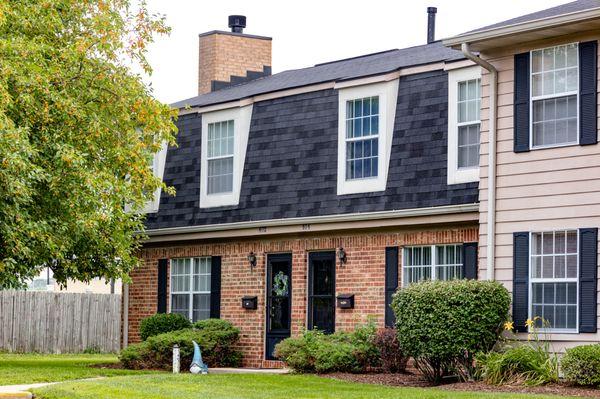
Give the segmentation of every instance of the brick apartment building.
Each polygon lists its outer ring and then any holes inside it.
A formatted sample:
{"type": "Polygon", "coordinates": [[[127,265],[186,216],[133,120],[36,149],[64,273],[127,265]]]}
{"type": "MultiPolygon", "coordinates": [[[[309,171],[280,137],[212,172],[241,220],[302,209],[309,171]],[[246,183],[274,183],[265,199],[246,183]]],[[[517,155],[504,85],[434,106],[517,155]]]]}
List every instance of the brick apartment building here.
{"type": "Polygon", "coordinates": [[[125,342],[137,342],[140,320],[157,312],[178,312],[194,320],[212,317],[227,319],[240,328],[245,367],[279,367],[272,353],[275,344],[306,327],[330,332],[347,330],[372,318],[379,326],[393,325],[395,319],[389,307],[392,293],[403,286],[424,279],[495,278],[514,291],[514,320],[541,312],[552,319],[555,339],[566,344],[596,339],[597,229],[600,222],[600,209],[592,188],[600,189],[600,160],[597,146],[597,43],[600,24],[600,4],[593,0],[573,2],[442,41],[434,41],[435,8],[429,8],[428,44],[356,57],[271,75],[271,38],[243,33],[245,17],[230,16],[231,31],[213,31],[199,35],[199,96],[173,104],[179,111],[177,147],[164,148],[155,158],[154,172],[178,191],[175,197],[159,192],[148,206],[147,227],[149,238],[140,253],[144,265],[132,273],[132,283],[125,288],[125,342]],[[551,72],[577,86],[537,98],[513,88],[513,82],[539,80],[514,66],[522,53],[536,62],[548,43],[557,66],[551,72]],[[530,126],[513,128],[513,111],[524,118],[516,91],[533,104],[543,101],[569,105],[572,98],[578,105],[563,125],[562,118],[538,116],[538,108],[527,109],[527,120],[553,126],[553,137],[537,127],[525,152],[512,147],[529,135],[530,126]],[[577,171],[553,157],[572,160],[587,178],[587,195],[578,196],[577,171]],[[555,273],[542,279],[529,269],[536,260],[553,262],[555,273]],[[557,209],[579,199],[591,201],[577,211],[557,209]],[[539,301],[538,294],[553,289],[553,301],[539,301]],[[544,183],[555,173],[562,184],[544,183]],[[542,152],[535,145],[545,139],[542,152]],[[552,251],[541,244],[552,241],[552,251]]]}

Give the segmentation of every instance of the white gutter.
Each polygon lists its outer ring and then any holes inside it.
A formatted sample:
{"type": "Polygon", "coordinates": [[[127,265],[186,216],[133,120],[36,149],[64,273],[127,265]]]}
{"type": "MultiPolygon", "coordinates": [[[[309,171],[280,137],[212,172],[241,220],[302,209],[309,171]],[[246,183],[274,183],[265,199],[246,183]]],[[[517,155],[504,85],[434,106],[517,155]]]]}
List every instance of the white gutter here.
{"type": "Polygon", "coordinates": [[[469,47],[469,43],[463,42],[461,45],[461,50],[466,57],[490,72],[490,90],[489,94],[490,102],[489,106],[488,161],[488,194],[487,198],[488,202],[487,217],[487,243],[486,248],[487,269],[486,280],[494,280],[495,241],[495,221],[496,195],[495,191],[496,187],[496,140],[497,120],[496,116],[497,108],[497,93],[498,71],[493,65],[472,53],[469,47]]]}
{"type": "Polygon", "coordinates": [[[351,222],[369,220],[376,220],[407,217],[439,215],[455,213],[461,213],[476,212],[479,208],[479,204],[476,203],[472,204],[467,204],[397,210],[333,215],[290,218],[240,222],[211,225],[188,226],[147,230],[144,233],[149,236],[157,236],[190,233],[220,231],[266,227],[294,225],[313,224],[343,222],[351,222]]]}
{"type": "Polygon", "coordinates": [[[122,332],[123,336],[122,337],[122,349],[127,348],[128,344],[129,320],[129,283],[123,283],[122,290],[123,321],[122,332]]]}

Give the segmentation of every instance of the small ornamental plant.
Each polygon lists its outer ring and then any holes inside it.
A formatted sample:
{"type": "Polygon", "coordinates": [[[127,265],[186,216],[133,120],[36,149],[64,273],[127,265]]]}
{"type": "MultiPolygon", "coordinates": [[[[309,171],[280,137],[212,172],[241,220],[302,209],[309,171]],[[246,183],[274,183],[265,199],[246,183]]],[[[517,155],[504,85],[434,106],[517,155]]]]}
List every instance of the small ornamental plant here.
{"type": "Polygon", "coordinates": [[[568,349],[561,360],[561,368],[565,381],[571,385],[592,386],[600,386],[600,344],[593,344],[589,345],[583,345],[568,349]]]}
{"type": "Polygon", "coordinates": [[[487,383],[497,385],[512,383],[521,383],[532,386],[558,382],[559,378],[558,369],[558,357],[551,348],[549,337],[541,333],[549,327],[549,322],[539,317],[525,321],[525,325],[528,329],[527,341],[518,340],[514,332],[514,323],[510,321],[504,324],[505,332],[510,335],[500,346],[499,350],[476,354],[476,361],[477,375],[487,383]]]}

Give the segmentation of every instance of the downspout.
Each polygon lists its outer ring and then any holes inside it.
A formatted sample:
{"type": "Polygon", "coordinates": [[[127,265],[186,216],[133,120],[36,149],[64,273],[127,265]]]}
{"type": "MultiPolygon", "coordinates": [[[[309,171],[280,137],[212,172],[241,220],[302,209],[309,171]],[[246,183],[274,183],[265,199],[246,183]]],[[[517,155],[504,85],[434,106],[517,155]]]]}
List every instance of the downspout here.
{"type": "Polygon", "coordinates": [[[122,290],[123,321],[122,334],[122,349],[128,348],[129,319],[129,284],[124,282],[123,281],[122,290]]]}
{"type": "Polygon", "coordinates": [[[471,52],[468,43],[461,43],[461,52],[469,59],[489,71],[490,80],[489,105],[489,138],[488,143],[489,147],[488,154],[488,187],[487,232],[487,243],[486,250],[487,267],[486,280],[494,280],[495,241],[496,191],[496,141],[497,119],[496,115],[497,111],[497,91],[498,71],[493,65],[471,52]]]}

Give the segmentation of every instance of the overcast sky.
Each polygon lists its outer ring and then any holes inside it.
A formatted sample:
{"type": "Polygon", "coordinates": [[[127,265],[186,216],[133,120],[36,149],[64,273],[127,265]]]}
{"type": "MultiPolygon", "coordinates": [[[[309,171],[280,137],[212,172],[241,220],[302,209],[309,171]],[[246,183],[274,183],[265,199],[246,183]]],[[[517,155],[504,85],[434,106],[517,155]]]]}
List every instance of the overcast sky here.
{"type": "Polygon", "coordinates": [[[172,31],[169,37],[160,37],[151,48],[149,59],[154,71],[153,75],[149,78],[156,97],[160,100],[169,103],[195,96],[197,91],[198,34],[212,30],[227,30],[227,15],[240,14],[247,16],[246,33],[273,37],[273,73],[309,66],[323,62],[386,50],[424,44],[426,40],[427,6],[434,6],[438,8],[436,23],[436,40],[517,16],[547,8],[563,3],[568,0],[403,0],[277,0],[149,0],[148,5],[151,10],[165,15],[172,31]]]}

